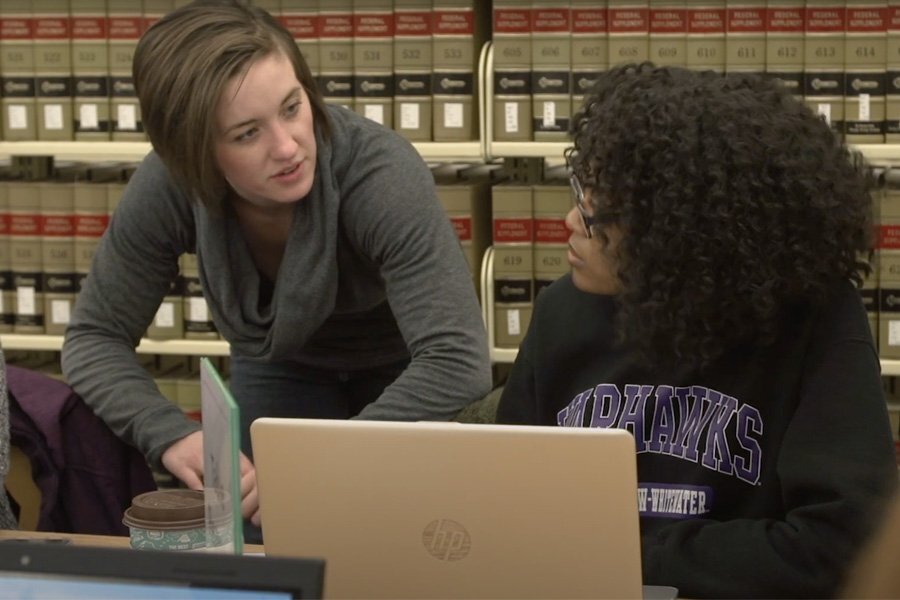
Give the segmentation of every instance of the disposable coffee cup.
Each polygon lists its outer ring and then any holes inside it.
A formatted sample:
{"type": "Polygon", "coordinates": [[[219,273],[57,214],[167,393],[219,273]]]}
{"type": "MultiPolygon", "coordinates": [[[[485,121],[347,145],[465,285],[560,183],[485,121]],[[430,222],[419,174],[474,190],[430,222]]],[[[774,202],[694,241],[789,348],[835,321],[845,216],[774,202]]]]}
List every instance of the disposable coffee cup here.
{"type": "Polygon", "coordinates": [[[132,548],[139,549],[166,550],[193,550],[204,549],[207,545],[205,523],[204,495],[202,491],[179,489],[153,491],[138,495],[132,501],[132,505],[124,512],[123,523],[130,529],[130,541],[132,548]]]}

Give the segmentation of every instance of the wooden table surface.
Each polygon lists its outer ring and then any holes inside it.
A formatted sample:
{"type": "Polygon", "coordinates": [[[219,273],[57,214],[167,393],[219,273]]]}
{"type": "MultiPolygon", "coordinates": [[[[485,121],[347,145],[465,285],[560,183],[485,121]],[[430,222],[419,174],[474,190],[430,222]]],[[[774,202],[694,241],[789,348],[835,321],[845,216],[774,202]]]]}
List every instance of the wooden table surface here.
{"type": "MultiPolygon", "coordinates": [[[[91,535],[87,534],[43,532],[19,530],[0,530],[0,540],[17,539],[68,539],[72,544],[90,546],[130,548],[129,538],[124,536],[91,535]]],[[[263,545],[251,544],[244,544],[244,553],[264,553],[263,545]]]]}

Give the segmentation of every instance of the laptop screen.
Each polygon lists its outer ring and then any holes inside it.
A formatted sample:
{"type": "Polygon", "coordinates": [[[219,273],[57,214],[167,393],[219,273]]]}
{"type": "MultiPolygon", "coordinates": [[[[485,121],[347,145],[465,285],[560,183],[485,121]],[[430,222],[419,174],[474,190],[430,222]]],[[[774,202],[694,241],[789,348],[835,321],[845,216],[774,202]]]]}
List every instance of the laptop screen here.
{"type": "Polygon", "coordinates": [[[50,598],[67,600],[127,598],[133,600],[165,598],[242,600],[248,598],[267,600],[285,600],[301,598],[321,598],[324,575],[324,561],[317,559],[289,559],[247,555],[231,555],[215,553],[139,550],[17,541],[0,542],[0,587],[3,598],[50,598]]]}

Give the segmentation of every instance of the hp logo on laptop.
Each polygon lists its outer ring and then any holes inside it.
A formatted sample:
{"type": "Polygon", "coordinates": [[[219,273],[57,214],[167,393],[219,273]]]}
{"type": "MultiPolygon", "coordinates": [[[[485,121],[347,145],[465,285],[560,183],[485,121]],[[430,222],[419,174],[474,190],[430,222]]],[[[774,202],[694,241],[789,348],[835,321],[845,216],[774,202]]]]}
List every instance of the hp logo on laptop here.
{"type": "Polygon", "coordinates": [[[456,561],[465,558],[469,553],[471,546],[471,539],[467,530],[458,522],[447,519],[438,519],[429,523],[425,528],[422,535],[423,544],[429,554],[437,559],[447,561],[456,561]]]}

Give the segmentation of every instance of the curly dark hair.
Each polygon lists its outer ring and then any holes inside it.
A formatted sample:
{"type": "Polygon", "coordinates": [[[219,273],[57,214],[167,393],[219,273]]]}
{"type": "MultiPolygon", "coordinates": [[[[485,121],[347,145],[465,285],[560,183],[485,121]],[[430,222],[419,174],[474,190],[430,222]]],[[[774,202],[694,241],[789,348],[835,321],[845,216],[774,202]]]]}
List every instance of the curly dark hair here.
{"type": "MultiPolygon", "coordinates": [[[[572,170],[590,191],[593,208],[600,214],[612,214],[623,235],[616,257],[622,288],[615,331],[646,360],[707,365],[729,347],[746,342],[766,343],[774,338],[788,306],[816,306],[840,280],[852,280],[858,287],[869,272],[873,237],[871,175],[860,154],[850,151],[823,121],[774,79],[747,73],[721,74],[644,63],[619,66],[601,75],[572,121],[573,146],[565,152],[572,170]]],[[[594,229],[607,242],[602,224],[594,229]]]]}

